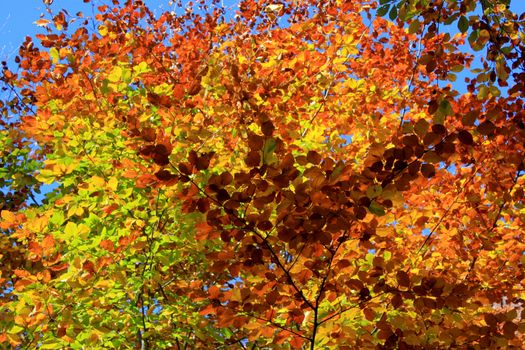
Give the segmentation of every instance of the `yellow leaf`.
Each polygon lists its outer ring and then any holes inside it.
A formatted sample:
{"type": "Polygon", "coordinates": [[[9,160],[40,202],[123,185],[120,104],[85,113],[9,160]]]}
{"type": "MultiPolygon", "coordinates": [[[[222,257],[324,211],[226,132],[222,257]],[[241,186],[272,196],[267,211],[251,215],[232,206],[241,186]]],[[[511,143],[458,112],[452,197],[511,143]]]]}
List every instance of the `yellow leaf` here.
{"type": "Polygon", "coordinates": [[[283,7],[283,5],[281,4],[271,4],[267,6],[266,5],[264,12],[268,13],[271,12],[279,12],[283,7]]]}
{"type": "Polygon", "coordinates": [[[76,166],[76,164],[71,164],[67,165],[67,164],[60,163],[53,166],[53,171],[58,174],[62,175],[66,175],[71,173],[75,170],[76,166]]]}
{"type": "Polygon", "coordinates": [[[114,282],[110,280],[100,280],[93,286],[96,288],[106,289],[112,287],[114,284],[114,282]]]}
{"type": "Polygon", "coordinates": [[[24,326],[26,323],[24,319],[24,318],[19,315],[16,315],[14,318],[14,320],[16,324],[24,326]]]}
{"type": "Polygon", "coordinates": [[[28,221],[26,225],[27,229],[35,233],[39,233],[43,231],[47,225],[48,223],[48,217],[46,216],[41,216],[28,221]]]}
{"type": "Polygon", "coordinates": [[[53,47],[51,48],[50,49],[50,55],[54,64],[58,63],[59,59],[59,54],[58,50],[54,47],[53,47]]]}
{"type": "Polygon", "coordinates": [[[15,214],[7,210],[3,210],[2,209],[1,214],[2,219],[8,222],[14,222],[15,218],[15,214]]]}
{"type": "Polygon", "coordinates": [[[108,189],[112,191],[116,191],[116,190],[118,186],[118,179],[115,177],[111,177],[108,182],[107,185],[108,189]]]}
{"type": "Polygon", "coordinates": [[[99,29],[99,34],[103,37],[107,35],[108,33],[108,28],[105,26],[101,25],[100,27],[99,25],[98,31],[99,29]]]}
{"type": "Polygon", "coordinates": [[[106,181],[102,178],[98,176],[93,176],[89,181],[89,186],[88,190],[91,191],[97,191],[104,188],[105,182],[106,181]]]}
{"type": "Polygon", "coordinates": [[[108,80],[111,82],[115,82],[113,83],[120,81],[122,76],[122,68],[118,66],[115,66],[112,70],[108,76],[108,80]]]}

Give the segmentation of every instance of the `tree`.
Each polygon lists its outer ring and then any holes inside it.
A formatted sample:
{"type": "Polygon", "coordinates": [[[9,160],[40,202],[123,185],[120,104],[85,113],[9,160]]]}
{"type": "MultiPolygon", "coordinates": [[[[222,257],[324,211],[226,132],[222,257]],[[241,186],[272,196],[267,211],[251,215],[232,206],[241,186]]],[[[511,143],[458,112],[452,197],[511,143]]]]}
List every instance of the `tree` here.
{"type": "Polygon", "coordinates": [[[15,194],[2,204],[2,243],[0,341],[14,348],[107,348],[164,349],[210,348],[359,349],[519,348],[523,345],[524,215],[523,15],[519,18],[498,1],[483,1],[483,17],[472,16],[474,1],[340,1],[240,2],[239,8],[228,8],[218,1],[192,3],[157,16],[140,0],[98,6],[94,19],[48,7],[49,18],[38,21],[46,32],[25,41],[16,60],[17,72],[4,65],[2,80],[8,97],[2,103],[3,187],[15,194]],[[467,34],[473,49],[481,51],[482,67],[464,75],[467,84],[454,83],[458,72],[469,69],[477,54],[463,47],[467,34]],[[34,197],[44,183],[58,186],[41,200],[34,197]],[[439,26],[458,23],[459,32],[453,36],[439,26]]]}

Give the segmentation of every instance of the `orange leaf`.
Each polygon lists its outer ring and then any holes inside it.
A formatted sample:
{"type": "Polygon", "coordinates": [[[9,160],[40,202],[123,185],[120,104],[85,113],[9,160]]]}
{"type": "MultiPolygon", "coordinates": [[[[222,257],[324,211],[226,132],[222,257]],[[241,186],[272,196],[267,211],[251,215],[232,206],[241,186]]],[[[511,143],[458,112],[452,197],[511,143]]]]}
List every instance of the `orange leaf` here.
{"type": "Polygon", "coordinates": [[[53,236],[51,235],[46,235],[46,236],[43,240],[41,246],[44,252],[47,253],[50,249],[54,247],[55,243],[55,240],[53,236]]]}
{"type": "Polygon", "coordinates": [[[33,284],[33,281],[26,279],[21,279],[16,282],[14,286],[15,290],[20,292],[21,291],[22,291],[29,285],[33,284]]]}

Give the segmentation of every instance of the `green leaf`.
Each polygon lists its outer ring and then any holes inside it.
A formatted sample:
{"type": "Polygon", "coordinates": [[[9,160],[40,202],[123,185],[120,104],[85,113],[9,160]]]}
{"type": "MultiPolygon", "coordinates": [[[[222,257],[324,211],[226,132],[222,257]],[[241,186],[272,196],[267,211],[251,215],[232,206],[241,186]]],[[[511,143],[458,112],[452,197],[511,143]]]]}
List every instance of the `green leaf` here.
{"type": "Polygon", "coordinates": [[[144,73],[151,71],[151,70],[146,62],[142,61],[137,65],[133,67],[133,69],[134,73],[138,75],[144,73]]]}
{"type": "Polygon", "coordinates": [[[452,73],[448,73],[447,75],[447,79],[450,81],[455,82],[457,80],[457,76],[456,75],[452,73]]]}
{"type": "Polygon", "coordinates": [[[495,97],[499,97],[501,94],[501,92],[497,86],[490,86],[489,89],[491,95],[495,97]]]}
{"type": "Polygon", "coordinates": [[[76,224],[70,221],[66,224],[64,231],[64,235],[65,233],[66,237],[71,238],[75,236],[78,230],[78,228],[76,224]]]}
{"type": "Polygon", "coordinates": [[[58,50],[54,47],[53,47],[51,48],[50,49],[50,55],[54,64],[58,63],[59,59],[59,54],[58,50]]]}
{"type": "Polygon", "coordinates": [[[398,12],[397,7],[393,6],[390,11],[389,13],[389,17],[392,21],[396,19],[398,14],[398,12]]]}
{"type": "Polygon", "coordinates": [[[440,103],[439,107],[434,116],[433,120],[435,124],[444,124],[445,118],[453,114],[453,110],[451,105],[449,101],[445,99],[443,99],[440,103]]]}
{"type": "Polygon", "coordinates": [[[463,65],[459,64],[457,65],[455,65],[451,67],[451,71],[456,73],[459,72],[463,71],[464,67],[463,65]]]}
{"type": "Polygon", "coordinates": [[[419,20],[415,19],[410,24],[409,29],[408,27],[408,32],[411,34],[417,33],[418,32],[420,28],[420,24],[419,20]]]}
{"type": "Polygon", "coordinates": [[[8,330],[8,334],[17,334],[25,330],[24,329],[22,326],[18,325],[14,325],[8,330]]]}
{"type": "Polygon", "coordinates": [[[366,192],[367,197],[371,199],[378,197],[382,192],[382,188],[383,187],[376,185],[368,188],[366,192]]]}
{"type": "Polygon", "coordinates": [[[370,212],[378,216],[382,216],[386,214],[384,207],[375,201],[372,201],[369,207],[370,212]]]}
{"type": "Polygon", "coordinates": [[[49,343],[45,343],[40,346],[39,349],[62,349],[63,347],[62,343],[58,342],[47,342],[49,343]]]}
{"type": "Polygon", "coordinates": [[[490,91],[488,87],[484,85],[479,88],[478,96],[477,94],[477,96],[478,100],[482,100],[486,98],[488,95],[490,91]]]}
{"type": "Polygon", "coordinates": [[[263,148],[263,163],[268,164],[269,161],[277,145],[275,139],[271,138],[265,141],[263,148]]]}
{"type": "Polygon", "coordinates": [[[386,4],[388,5],[384,5],[379,8],[378,9],[376,15],[379,17],[381,17],[387,14],[389,10],[390,6],[390,5],[386,4]]]}
{"type": "Polygon", "coordinates": [[[392,257],[392,252],[388,251],[385,251],[384,253],[384,257],[385,261],[387,261],[391,259],[392,257]]]}
{"type": "Polygon", "coordinates": [[[469,23],[468,19],[464,16],[461,16],[458,22],[458,29],[463,33],[467,32],[467,31],[469,27],[469,23]]]}

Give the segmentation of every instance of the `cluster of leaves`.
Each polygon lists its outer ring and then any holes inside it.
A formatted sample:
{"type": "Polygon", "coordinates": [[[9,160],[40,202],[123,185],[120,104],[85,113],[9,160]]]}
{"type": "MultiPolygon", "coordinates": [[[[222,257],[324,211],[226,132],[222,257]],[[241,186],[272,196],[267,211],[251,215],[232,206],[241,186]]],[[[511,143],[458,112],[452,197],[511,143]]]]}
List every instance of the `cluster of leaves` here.
{"type": "Polygon", "coordinates": [[[141,0],[117,1],[96,7],[95,19],[47,8],[51,18],[40,22],[47,32],[25,42],[20,49],[17,73],[4,66],[2,81],[13,97],[2,103],[3,187],[20,194],[1,205],[0,342],[15,347],[50,349],[113,348],[163,349],[210,348],[354,349],[359,348],[520,348],[524,340],[524,230],[525,134],[523,96],[523,21],[496,1],[483,1],[483,17],[469,16],[475,9],[475,1],[302,1],[278,2],[244,0],[234,10],[217,1],[203,2],[155,15],[141,0]],[[469,31],[469,41],[475,51],[487,47],[483,68],[473,72],[466,93],[455,88],[456,73],[469,68],[474,57],[462,47],[469,31]],[[32,197],[42,184],[58,186],[40,203],[32,197]],[[438,27],[458,21],[460,32],[452,37],[438,27]]]}

